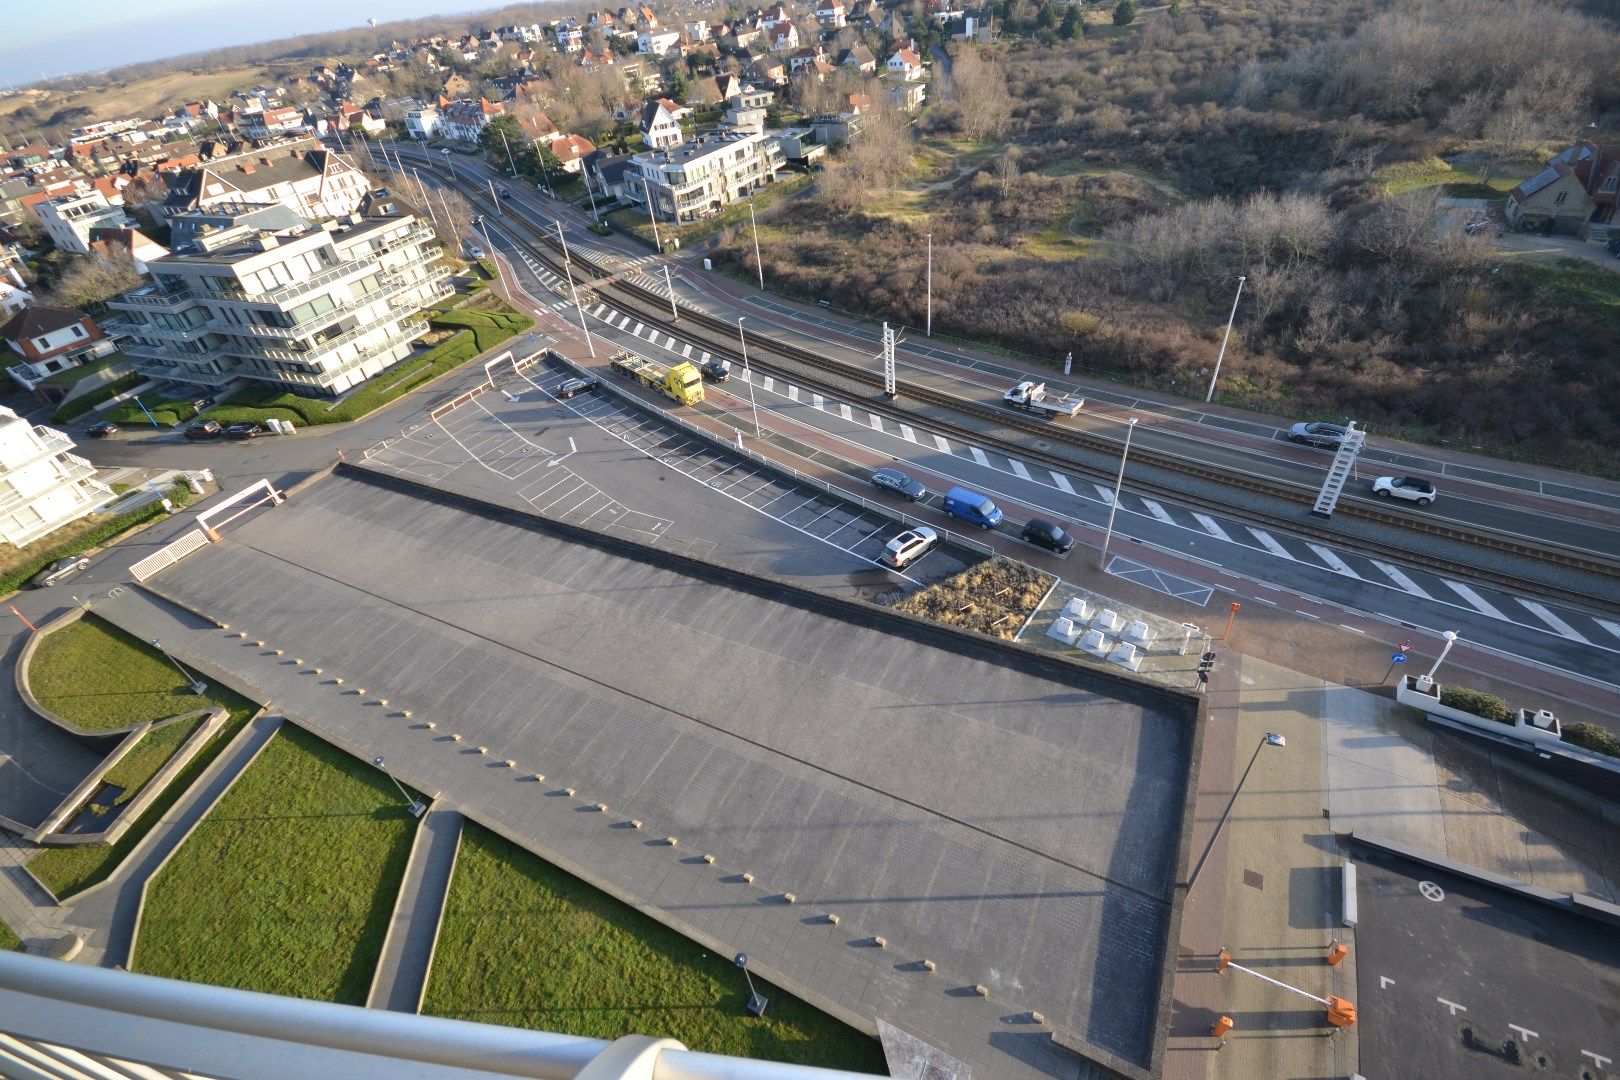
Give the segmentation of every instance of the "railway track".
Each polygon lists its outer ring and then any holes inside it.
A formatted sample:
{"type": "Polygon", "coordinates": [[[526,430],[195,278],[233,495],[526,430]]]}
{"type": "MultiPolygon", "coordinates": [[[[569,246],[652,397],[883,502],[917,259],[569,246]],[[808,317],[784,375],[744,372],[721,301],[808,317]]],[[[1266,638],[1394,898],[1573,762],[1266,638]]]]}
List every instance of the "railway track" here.
{"type": "MultiPolygon", "coordinates": [[[[932,413],[923,416],[886,397],[879,372],[760,334],[750,335],[749,363],[833,396],[856,399],[899,420],[920,423],[962,440],[995,446],[1028,461],[1111,480],[1113,471],[1027,443],[998,437],[994,429],[1016,432],[1042,442],[1058,442],[1116,457],[1118,442],[913,383],[898,383],[899,397],[987,424],[991,430],[932,413]]],[[[1608,613],[1620,612],[1620,605],[1583,591],[1324,528],[1310,520],[1246,508],[1184,487],[1156,482],[1139,474],[1132,477],[1132,490],[1310,538],[1347,545],[1369,556],[1393,558],[1439,572],[1482,581],[1608,613]]],[[[624,271],[570,247],[570,262],[588,269],[593,279],[591,289],[608,305],[727,359],[740,360],[735,324],[703,311],[683,306],[679,322],[670,320],[668,299],[623,276],[624,271]]],[[[1568,570],[1611,578],[1620,574],[1620,558],[1602,558],[1589,553],[1490,532],[1467,530],[1430,520],[1385,512],[1376,507],[1345,503],[1337,511],[1351,517],[1535,561],[1568,570]]],[[[1133,448],[1132,465],[1156,467],[1209,483],[1213,489],[1234,488],[1295,503],[1310,493],[1299,485],[1207,467],[1173,455],[1133,448]]],[[[502,226],[528,240],[538,260],[559,276],[565,272],[556,235],[510,213],[500,219],[502,226]]],[[[462,193],[486,206],[493,206],[475,187],[462,193]]]]}

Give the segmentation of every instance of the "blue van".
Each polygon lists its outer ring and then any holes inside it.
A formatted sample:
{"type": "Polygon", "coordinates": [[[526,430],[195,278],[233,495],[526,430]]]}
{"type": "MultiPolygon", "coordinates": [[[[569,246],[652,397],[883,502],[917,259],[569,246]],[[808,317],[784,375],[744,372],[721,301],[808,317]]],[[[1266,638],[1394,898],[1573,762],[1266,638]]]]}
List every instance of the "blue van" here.
{"type": "Polygon", "coordinates": [[[948,515],[978,526],[983,529],[992,529],[1002,522],[1002,512],[986,496],[962,487],[954,487],[944,496],[943,511],[948,515]]]}

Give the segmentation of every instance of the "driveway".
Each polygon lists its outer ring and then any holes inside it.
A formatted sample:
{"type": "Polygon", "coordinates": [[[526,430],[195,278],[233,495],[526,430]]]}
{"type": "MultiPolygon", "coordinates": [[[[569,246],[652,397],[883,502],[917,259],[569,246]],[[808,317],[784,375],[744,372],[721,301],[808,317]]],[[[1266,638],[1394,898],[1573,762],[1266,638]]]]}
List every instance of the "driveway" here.
{"type": "Polygon", "coordinates": [[[1559,236],[1539,236],[1521,233],[1508,232],[1497,239],[1497,249],[1516,254],[1544,257],[1568,257],[1586,260],[1613,272],[1620,273],[1620,259],[1609,253],[1605,246],[1586,242],[1575,237],[1559,236]]]}

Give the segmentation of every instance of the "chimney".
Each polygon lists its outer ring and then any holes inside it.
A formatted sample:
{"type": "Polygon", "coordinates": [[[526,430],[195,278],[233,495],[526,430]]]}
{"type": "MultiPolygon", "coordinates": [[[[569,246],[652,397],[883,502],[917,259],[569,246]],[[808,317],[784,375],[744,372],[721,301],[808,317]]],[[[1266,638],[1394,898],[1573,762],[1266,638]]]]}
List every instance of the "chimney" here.
{"type": "Polygon", "coordinates": [[[253,174],[256,170],[256,166],[251,163],[242,163],[237,166],[241,172],[245,174],[253,174]]]}

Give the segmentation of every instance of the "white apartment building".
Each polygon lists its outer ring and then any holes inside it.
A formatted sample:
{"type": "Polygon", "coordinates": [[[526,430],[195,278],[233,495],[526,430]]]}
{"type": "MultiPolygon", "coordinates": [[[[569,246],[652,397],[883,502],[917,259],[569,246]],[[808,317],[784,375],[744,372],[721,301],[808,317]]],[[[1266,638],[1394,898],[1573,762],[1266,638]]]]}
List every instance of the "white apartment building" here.
{"type": "Polygon", "coordinates": [[[137,358],[137,370],[150,376],[218,388],[242,378],[275,384],[302,394],[340,395],[410,355],[413,341],[428,330],[420,310],[450,293],[447,269],[434,261],[441,251],[430,229],[410,215],[362,218],[357,215],[321,227],[308,223],[274,232],[240,224],[198,234],[190,246],[152,264],[153,284],[110,301],[108,306],[129,314],[117,328],[125,353],[137,358]]]}
{"type": "Polygon", "coordinates": [[[439,112],[436,107],[429,106],[408,111],[405,117],[407,131],[411,138],[421,142],[433,137],[439,123],[439,112]]]}
{"type": "Polygon", "coordinates": [[[101,227],[124,228],[133,226],[134,222],[127,217],[121,207],[112,205],[100,191],[93,190],[84,194],[54,199],[38,204],[35,211],[47,234],[58,249],[82,255],[89,254],[90,230],[101,227]]]}
{"type": "Polygon", "coordinates": [[[210,160],[206,164],[162,175],[170,186],[162,208],[165,217],[221,206],[281,204],[301,216],[314,220],[342,217],[354,213],[371,186],[367,177],[340,154],[320,147],[312,140],[303,140],[210,160]]]}
{"type": "Polygon", "coordinates": [[[683,223],[712,215],[727,205],[754,193],[775,179],[785,164],[779,146],[759,132],[731,131],[705,134],[676,147],[634,155],[626,178],[630,196],[644,203],[649,194],[657,216],[683,223]]]}
{"type": "Polygon", "coordinates": [[[637,38],[637,52],[642,55],[649,55],[662,57],[680,44],[681,34],[674,32],[643,32],[637,38]]]}
{"type": "Polygon", "coordinates": [[[76,445],[64,432],[30,423],[8,408],[0,407],[0,539],[20,549],[69,523],[103,507],[117,497],[110,489],[94,480],[95,467],[85,459],[69,452],[76,445]]]}

